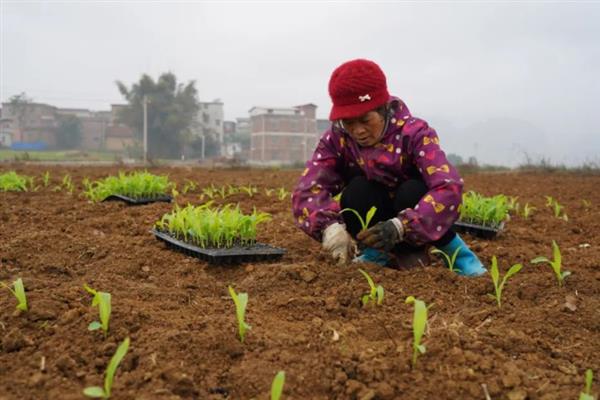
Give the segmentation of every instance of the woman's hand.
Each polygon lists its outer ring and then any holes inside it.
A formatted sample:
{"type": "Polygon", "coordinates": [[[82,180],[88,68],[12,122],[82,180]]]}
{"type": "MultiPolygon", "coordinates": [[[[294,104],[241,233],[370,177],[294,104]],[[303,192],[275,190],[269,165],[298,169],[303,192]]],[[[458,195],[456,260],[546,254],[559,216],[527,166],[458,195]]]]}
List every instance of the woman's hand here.
{"type": "Polygon", "coordinates": [[[322,245],[323,249],[330,253],[334,260],[336,260],[340,265],[348,263],[356,254],[356,244],[350,235],[346,230],[344,225],[336,222],[325,229],[323,233],[323,240],[322,245]]]}
{"type": "Polygon", "coordinates": [[[396,244],[402,241],[404,234],[404,229],[401,221],[397,218],[393,218],[384,222],[380,222],[371,228],[362,231],[358,233],[357,238],[361,243],[368,247],[386,251],[390,251],[396,244]]]}

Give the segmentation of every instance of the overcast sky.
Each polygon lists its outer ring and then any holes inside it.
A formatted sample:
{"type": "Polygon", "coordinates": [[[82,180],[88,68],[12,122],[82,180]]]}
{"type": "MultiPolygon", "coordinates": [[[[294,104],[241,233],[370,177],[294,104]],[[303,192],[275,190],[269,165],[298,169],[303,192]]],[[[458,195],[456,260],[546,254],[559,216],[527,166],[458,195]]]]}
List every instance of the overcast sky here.
{"type": "Polygon", "coordinates": [[[427,120],[439,133],[444,150],[467,157],[474,154],[480,162],[513,165],[523,162],[525,153],[535,160],[543,156],[559,163],[578,164],[588,161],[600,163],[600,2],[543,3],[405,2],[177,2],[89,1],[67,2],[33,2],[0,0],[1,27],[0,72],[0,97],[3,102],[16,93],[25,92],[36,101],[58,106],[108,110],[111,103],[123,103],[114,82],[119,79],[129,85],[145,73],[154,77],[171,70],[183,83],[194,79],[202,102],[220,98],[225,104],[225,119],[247,116],[247,111],[254,105],[293,106],[310,102],[318,104],[318,117],[327,118],[330,106],[326,85],[333,69],[346,60],[364,57],[378,62],[387,75],[390,92],[404,99],[414,115],[427,120]]]}

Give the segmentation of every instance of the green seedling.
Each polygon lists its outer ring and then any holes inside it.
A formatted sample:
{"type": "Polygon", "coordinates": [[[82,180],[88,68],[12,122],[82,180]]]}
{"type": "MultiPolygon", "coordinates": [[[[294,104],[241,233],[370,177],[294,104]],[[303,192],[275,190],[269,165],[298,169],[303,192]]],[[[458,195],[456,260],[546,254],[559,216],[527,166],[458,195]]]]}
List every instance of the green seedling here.
{"type": "Polygon", "coordinates": [[[130,343],[129,337],[127,337],[118,347],[115,353],[109,363],[105,373],[104,388],[97,386],[86,387],[83,392],[84,395],[89,397],[96,398],[109,399],[111,395],[111,391],[114,379],[114,376],[119,365],[127,353],[130,343]]]}
{"type": "Polygon", "coordinates": [[[459,220],[464,222],[476,224],[484,226],[497,227],[508,218],[508,214],[510,206],[506,196],[501,194],[491,197],[486,197],[472,191],[463,194],[463,201],[460,210],[459,220]]]}
{"type": "Polygon", "coordinates": [[[534,210],[536,210],[536,207],[530,206],[529,207],[529,203],[526,203],[523,209],[523,213],[522,214],[525,219],[527,219],[532,215],[534,210]]]}
{"type": "Polygon", "coordinates": [[[220,208],[210,208],[210,202],[200,206],[189,205],[184,208],[177,207],[170,213],[166,214],[155,224],[156,228],[164,232],[168,232],[171,236],[202,248],[210,247],[217,248],[230,248],[236,245],[252,245],[256,242],[257,226],[271,219],[270,215],[254,209],[252,214],[244,215],[238,206],[234,207],[230,204],[220,208]]]}
{"type": "Polygon", "coordinates": [[[363,306],[366,306],[370,301],[374,304],[381,305],[383,301],[384,297],[384,288],[380,285],[375,286],[374,282],[368,273],[362,269],[358,269],[359,271],[366,279],[370,288],[369,294],[363,295],[361,299],[363,306]]]}
{"type": "Polygon", "coordinates": [[[283,187],[282,187],[278,189],[278,198],[281,202],[282,201],[289,195],[289,192],[283,187]]]}
{"type": "Polygon", "coordinates": [[[98,307],[99,312],[100,322],[96,321],[90,323],[87,330],[93,331],[101,328],[103,330],[105,337],[107,336],[109,327],[109,323],[111,314],[111,293],[97,291],[84,284],[84,289],[89,293],[93,295],[92,303],[92,307],[98,307]]]}
{"type": "Polygon", "coordinates": [[[66,189],[69,194],[72,194],[75,188],[70,175],[68,174],[67,174],[63,177],[62,182],[62,186],[66,189]]]}
{"type": "Polygon", "coordinates": [[[591,201],[590,201],[583,199],[582,198],[582,203],[584,208],[587,210],[591,208],[591,201]]]}
{"type": "Polygon", "coordinates": [[[174,184],[170,182],[167,176],[158,176],[151,174],[146,171],[141,172],[135,172],[128,174],[121,172],[116,176],[110,176],[102,180],[91,183],[90,188],[83,193],[90,199],[95,202],[99,202],[111,195],[122,195],[134,198],[155,198],[169,193],[170,189],[174,188],[174,184]]]}
{"type": "Polygon", "coordinates": [[[552,196],[545,196],[546,200],[546,207],[552,207],[553,205],[556,201],[552,196]]]}
{"type": "Polygon", "coordinates": [[[508,279],[513,276],[521,270],[523,266],[522,264],[516,264],[511,267],[500,281],[498,265],[496,256],[492,256],[492,263],[490,272],[495,291],[495,295],[487,294],[496,300],[499,308],[501,307],[501,302],[502,292],[505,285],[508,279]]]}
{"type": "Polygon", "coordinates": [[[44,187],[47,187],[49,185],[50,175],[49,171],[46,171],[43,175],[42,179],[44,187]]]}
{"type": "Polygon", "coordinates": [[[455,271],[454,267],[456,259],[461,249],[459,246],[454,252],[451,256],[439,249],[435,249],[431,250],[432,255],[433,254],[439,254],[443,256],[446,259],[448,267],[451,272],[455,271]]]}
{"type": "Polygon", "coordinates": [[[250,185],[248,186],[242,186],[241,185],[240,190],[246,193],[249,197],[253,197],[254,194],[258,192],[257,188],[250,185]]]}
{"type": "Polygon", "coordinates": [[[2,286],[9,290],[13,294],[17,300],[17,304],[16,309],[23,311],[28,311],[28,306],[23,282],[21,278],[19,278],[12,283],[13,289],[8,285],[0,281],[0,286],[2,286]]]}
{"type": "Polygon", "coordinates": [[[558,281],[559,287],[562,287],[564,279],[572,273],[569,271],[562,271],[562,259],[560,250],[556,242],[553,239],[552,243],[553,255],[553,260],[549,260],[548,258],[542,256],[534,258],[531,262],[533,264],[544,263],[548,263],[552,268],[555,274],[558,281]]]}
{"type": "Polygon", "coordinates": [[[0,175],[0,191],[27,191],[29,187],[33,187],[33,178],[17,174],[15,171],[9,171],[0,175]]]}
{"type": "Polygon", "coordinates": [[[211,184],[211,186],[203,188],[202,190],[202,194],[212,200],[215,196],[216,195],[216,191],[215,187],[211,184]]]}
{"type": "Polygon", "coordinates": [[[515,210],[513,211],[518,212],[519,207],[519,203],[517,201],[519,197],[517,196],[509,196],[508,199],[508,206],[510,210],[515,210]]]}
{"type": "Polygon", "coordinates": [[[585,387],[584,391],[580,393],[579,400],[596,400],[596,397],[592,395],[592,392],[593,372],[591,369],[587,369],[585,375],[585,387]]]}
{"type": "Polygon", "coordinates": [[[342,209],[340,212],[341,213],[348,211],[349,211],[355,214],[358,219],[360,224],[361,224],[362,230],[366,230],[368,228],[371,221],[377,210],[377,208],[373,206],[367,211],[366,217],[364,220],[362,217],[356,210],[349,208],[342,209]]]}
{"type": "Polygon", "coordinates": [[[412,296],[408,296],[405,301],[405,303],[414,303],[413,326],[413,351],[412,364],[414,368],[416,365],[418,354],[424,354],[426,351],[426,346],[420,343],[424,334],[427,323],[428,308],[432,306],[426,306],[424,301],[416,299],[412,296]]]}
{"type": "Polygon", "coordinates": [[[283,371],[279,371],[274,378],[271,387],[271,400],[278,400],[280,399],[282,394],[285,381],[285,372],[283,371]]]}
{"type": "Polygon", "coordinates": [[[179,195],[179,193],[176,187],[176,184],[173,184],[173,186],[171,190],[171,195],[175,200],[179,195]]]}
{"type": "Polygon", "coordinates": [[[236,187],[231,185],[228,185],[228,196],[234,195],[239,193],[240,189],[236,187]]]}
{"type": "Polygon", "coordinates": [[[183,195],[188,193],[188,191],[193,191],[197,188],[197,184],[194,182],[188,179],[186,179],[186,182],[182,190],[183,195]]]}
{"type": "Polygon", "coordinates": [[[265,194],[267,197],[271,197],[273,193],[275,190],[276,189],[265,188],[264,190],[265,194]]]}
{"type": "Polygon", "coordinates": [[[236,315],[238,323],[238,330],[241,342],[243,343],[245,338],[246,331],[251,329],[251,326],[245,322],[245,314],[246,308],[248,301],[248,293],[241,293],[237,294],[233,288],[230,286],[228,287],[230,295],[234,302],[236,309],[236,315]]]}

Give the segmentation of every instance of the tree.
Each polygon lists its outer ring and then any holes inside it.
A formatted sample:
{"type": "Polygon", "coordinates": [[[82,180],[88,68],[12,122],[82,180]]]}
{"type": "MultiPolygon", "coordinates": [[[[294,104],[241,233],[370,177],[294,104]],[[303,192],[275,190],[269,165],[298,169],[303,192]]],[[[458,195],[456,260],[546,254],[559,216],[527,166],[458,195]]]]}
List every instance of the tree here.
{"type": "Polygon", "coordinates": [[[78,148],[81,143],[82,135],[82,125],[81,121],[78,117],[71,115],[62,115],[58,117],[58,126],[56,132],[56,144],[58,149],[73,149],[78,148]]]}
{"type": "Polygon", "coordinates": [[[156,82],[149,76],[144,74],[139,81],[129,88],[119,80],[116,83],[120,92],[130,104],[123,110],[119,117],[121,121],[131,127],[139,140],[143,141],[143,98],[147,95],[148,101],[147,109],[148,131],[148,153],[151,158],[179,158],[185,141],[186,133],[190,128],[199,109],[199,105],[194,80],[185,85],[177,82],[175,75],[169,72],[161,75],[156,82]]]}
{"type": "Polygon", "coordinates": [[[33,99],[28,97],[25,92],[9,97],[9,102],[11,114],[15,116],[18,126],[20,140],[22,140],[24,130],[30,103],[32,103],[33,99]]]}

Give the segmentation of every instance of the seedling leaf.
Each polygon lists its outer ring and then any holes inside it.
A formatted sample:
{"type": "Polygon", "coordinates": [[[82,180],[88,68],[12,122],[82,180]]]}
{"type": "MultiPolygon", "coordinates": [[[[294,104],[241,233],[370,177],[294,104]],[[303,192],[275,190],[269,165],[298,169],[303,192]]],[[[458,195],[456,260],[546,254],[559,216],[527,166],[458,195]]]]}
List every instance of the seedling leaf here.
{"type": "Polygon", "coordinates": [[[95,386],[91,387],[89,387],[85,388],[83,392],[85,396],[91,397],[94,398],[107,398],[105,395],[104,391],[101,387],[95,386]]]}
{"type": "Polygon", "coordinates": [[[230,295],[234,302],[236,309],[236,315],[238,322],[238,329],[241,343],[243,343],[245,338],[245,334],[247,330],[251,329],[251,326],[244,321],[246,308],[248,301],[248,293],[236,293],[234,289],[230,286],[228,287],[230,295]]]}
{"type": "Polygon", "coordinates": [[[285,381],[285,372],[283,371],[279,371],[276,375],[272,383],[271,390],[271,400],[279,400],[282,394],[285,381]]]}
{"type": "Polygon", "coordinates": [[[23,282],[21,278],[16,279],[12,285],[14,289],[9,286],[3,282],[0,282],[0,286],[2,286],[9,290],[13,294],[17,300],[16,308],[22,311],[28,311],[28,308],[26,296],[23,282]]]}
{"type": "Polygon", "coordinates": [[[428,308],[425,303],[421,300],[416,299],[412,296],[407,296],[405,303],[414,303],[413,326],[413,352],[412,363],[413,367],[416,365],[418,354],[423,354],[426,350],[425,346],[421,344],[421,340],[424,334],[427,322],[427,318],[428,308]]]}
{"type": "Polygon", "coordinates": [[[91,322],[88,326],[88,330],[92,331],[95,330],[99,329],[103,326],[97,321],[93,321],[95,322],[91,322]]]}

